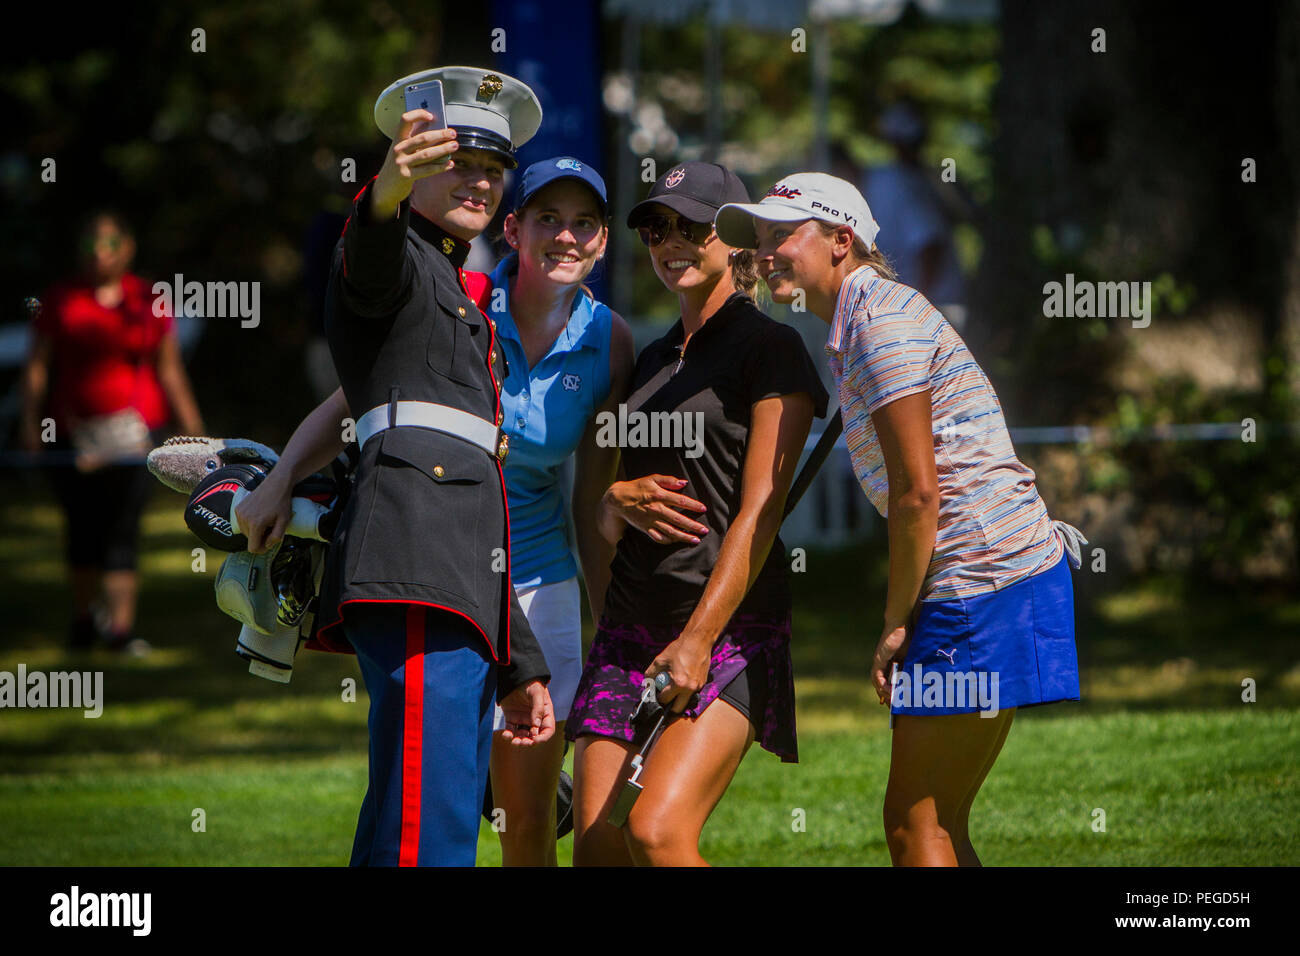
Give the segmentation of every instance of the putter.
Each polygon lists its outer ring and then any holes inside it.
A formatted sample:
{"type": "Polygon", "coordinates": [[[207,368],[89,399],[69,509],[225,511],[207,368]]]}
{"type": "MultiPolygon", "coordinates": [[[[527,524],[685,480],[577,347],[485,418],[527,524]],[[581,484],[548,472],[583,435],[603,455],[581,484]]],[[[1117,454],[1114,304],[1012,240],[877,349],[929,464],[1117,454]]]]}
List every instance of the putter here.
{"type": "Polygon", "coordinates": [[[895,661],[891,663],[890,688],[890,694],[889,705],[891,709],[889,719],[889,729],[894,729],[895,717],[892,711],[892,704],[894,697],[898,673],[898,663],[895,661]]]}
{"type": "Polygon", "coordinates": [[[633,724],[654,719],[654,725],[638,753],[632,758],[631,765],[633,769],[606,820],[610,825],[621,828],[625,825],[632,809],[644,788],[639,782],[645,759],[668,721],[675,715],[658,701],[658,693],[669,686],[671,679],[667,672],[662,672],[652,681],[648,679],[644,680],[641,700],[633,717],[633,724]]]}

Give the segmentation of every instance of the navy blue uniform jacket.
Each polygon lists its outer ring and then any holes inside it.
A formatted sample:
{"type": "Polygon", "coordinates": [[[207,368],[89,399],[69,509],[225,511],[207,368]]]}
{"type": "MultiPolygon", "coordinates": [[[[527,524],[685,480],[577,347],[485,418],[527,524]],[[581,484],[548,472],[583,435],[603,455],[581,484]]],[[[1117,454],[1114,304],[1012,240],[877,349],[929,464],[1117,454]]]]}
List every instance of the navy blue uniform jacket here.
{"type": "MultiPolygon", "coordinates": [[[[466,618],[481,633],[498,667],[498,698],[532,679],[549,680],[546,661],[515,596],[509,569],[509,528],[501,459],[458,437],[429,429],[404,426],[381,431],[362,447],[351,493],[328,551],[314,644],[330,650],[350,651],[339,624],[350,602],[394,601],[420,604],[466,618]]],[[[470,247],[411,210],[408,199],[392,222],[372,223],[367,205],[373,181],[360,192],[336,250],[325,305],[325,330],[335,366],[354,418],[391,400],[417,400],[451,406],[500,424],[499,388],[505,374],[504,359],[495,341],[495,326],[468,295],[461,267],[470,247]]]]}

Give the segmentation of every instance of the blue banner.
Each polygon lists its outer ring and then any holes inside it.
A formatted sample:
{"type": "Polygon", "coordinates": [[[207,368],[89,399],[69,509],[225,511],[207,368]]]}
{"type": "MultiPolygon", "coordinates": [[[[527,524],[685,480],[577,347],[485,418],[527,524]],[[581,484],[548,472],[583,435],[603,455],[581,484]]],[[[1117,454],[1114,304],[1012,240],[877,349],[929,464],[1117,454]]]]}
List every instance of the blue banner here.
{"type": "MultiPolygon", "coordinates": [[[[520,172],[532,162],[558,155],[570,155],[591,164],[611,186],[612,178],[605,162],[601,92],[602,61],[598,0],[493,0],[493,43],[499,69],[527,83],[539,97],[544,117],[537,135],[517,153],[520,172]]],[[[588,282],[599,300],[606,298],[604,271],[599,266],[588,282]]]]}

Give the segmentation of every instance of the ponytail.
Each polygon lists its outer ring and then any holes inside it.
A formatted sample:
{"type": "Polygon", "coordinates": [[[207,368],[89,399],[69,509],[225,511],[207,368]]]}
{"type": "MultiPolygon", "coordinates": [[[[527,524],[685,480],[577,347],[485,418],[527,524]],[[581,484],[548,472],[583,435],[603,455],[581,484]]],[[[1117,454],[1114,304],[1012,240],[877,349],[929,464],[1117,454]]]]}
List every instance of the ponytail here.
{"type": "Polygon", "coordinates": [[[753,251],[748,249],[732,249],[729,258],[729,262],[733,284],[737,291],[743,292],[751,298],[755,297],[760,280],[753,251]]]}

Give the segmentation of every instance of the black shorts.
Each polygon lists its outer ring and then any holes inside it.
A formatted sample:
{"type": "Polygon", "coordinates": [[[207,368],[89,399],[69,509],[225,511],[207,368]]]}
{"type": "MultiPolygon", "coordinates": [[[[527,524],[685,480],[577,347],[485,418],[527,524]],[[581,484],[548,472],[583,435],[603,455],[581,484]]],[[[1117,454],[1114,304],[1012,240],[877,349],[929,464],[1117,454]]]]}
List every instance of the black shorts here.
{"type": "MultiPolygon", "coordinates": [[[[71,463],[60,462],[47,467],[47,475],[66,517],[65,554],[68,564],[73,567],[96,568],[105,571],[136,570],[139,520],[157,482],[143,464],[107,466],[88,473],[79,472],[71,463]]],[[[71,452],[71,446],[61,441],[51,447],[58,452],[71,452]]],[[[161,436],[156,431],[152,435],[154,446],[161,443],[161,436]]]]}
{"type": "Polygon", "coordinates": [[[719,698],[726,701],[734,706],[749,719],[757,734],[762,732],[762,719],[767,707],[768,690],[767,679],[761,668],[747,666],[719,693],[719,698]]]}

